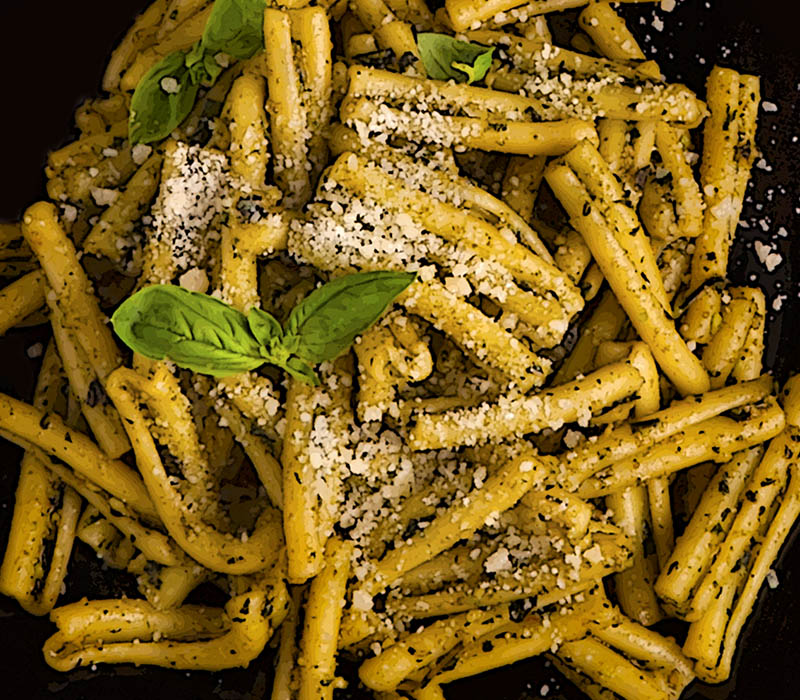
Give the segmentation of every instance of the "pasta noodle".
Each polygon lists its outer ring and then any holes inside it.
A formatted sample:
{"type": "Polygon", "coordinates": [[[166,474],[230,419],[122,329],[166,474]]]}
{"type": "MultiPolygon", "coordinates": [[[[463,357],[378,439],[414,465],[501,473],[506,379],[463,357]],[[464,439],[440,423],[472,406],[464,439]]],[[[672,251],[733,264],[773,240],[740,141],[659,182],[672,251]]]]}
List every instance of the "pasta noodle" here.
{"type": "Polygon", "coordinates": [[[80,137],[48,155],[46,200],[31,205],[18,223],[0,224],[0,336],[33,323],[47,324],[48,339],[32,401],[0,393],[0,436],[24,449],[8,542],[0,569],[0,591],[55,626],[43,649],[46,664],[62,672],[106,662],[209,671],[245,666],[276,649],[271,700],[328,700],[357,679],[377,700],[444,700],[449,684],[532,657],[546,657],[591,698],[677,700],[692,680],[727,681],[742,628],[800,511],[800,380],[792,376],[780,389],[765,363],[766,295],[756,286],[733,286],[725,275],[756,151],[759,78],[713,66],[703,97],[661,75],[616,4],[583,0],[447,0],[436,9],[421,0],[248,1],[156,0],[138,17],[111,56],[103,78],[104,97],[86,101],[74,115],[80,137]],[[74,549],[87,550],[137,593],[58,604],[74,549]],[[666,617],[687,630],[680,643],[653,626],[666,617]],[[201,605],[210,586],[227,602],[201,605]],[[693,143],[702,124],[700,165],[693,143]]]}

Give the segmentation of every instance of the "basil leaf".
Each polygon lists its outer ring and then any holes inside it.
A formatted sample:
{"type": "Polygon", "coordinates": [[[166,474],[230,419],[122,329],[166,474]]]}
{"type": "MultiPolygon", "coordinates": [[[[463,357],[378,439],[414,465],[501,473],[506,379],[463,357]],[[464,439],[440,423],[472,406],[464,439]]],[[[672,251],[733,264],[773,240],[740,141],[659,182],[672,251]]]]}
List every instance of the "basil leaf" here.
{"type": "Polygon", "coordinates": [[[352,274],[338,278],[313,291],[293,309],[287,321],[285,345],[296,345],[294,352],[299,358],[311,364],[333,359],[352,344],[356,336],[365,331],[380,317],[394,298],[414,281],[416,273],[378,271],[352,274]]]}
{"type": "Polygon", "coordinates": [[[277,319],[270,314],[258,308],[254,307],[249,310],[246,318],[251,332],[257,341],[263,345],[269,346],[276,341],[280,341],[283,337],[283,330],[277,319]]]}
{"type": "Polygon", "coordinates": [[[193,82],[185,62],[187,51],[180,50],[172,53],[162,59],[145,74],[135,89],[132,99],[129,122],[129,136],[131,144],[148,143],[166,138],[186,117],[193,107],[198,91],[198,84],[193,82]],[[173,79],[176,85],[175,90],[171,90],[171,85],[167,86],[170,91],[164,90],[163,81],[173,79]]]}
{"type": "Polygon", "coordinates": [[[238,59],[249,58],[264,48],[263,23],[263,16],[266,5],[265,0],[216,0],[206,25],[201,42],[205,52],[213,56],[221,52],[238,59]]]}
{"type": "Polygon", "coordinates": [[[453,79],[459,82],[473,83],[483,79],[491,66],[494,48],[471,43],[458,40],[448,35],[436,33],[418,33],[417,42],[423,64],[429,77],[434,79],[443,80],[453,79]]]}
{"type": "Polygon", "coordinates": [[[252,335],[246,318],[243,314],[215,298],[169,285],[156,285],[143,288],[120,305],[111,318],[114,330],[126,345],[136,352],[155,360],[168,359],[180,366],[201,373],[222,377],[254,369],[266,362],[260,351],[260,345],[252,335]]]}
{"type": "Polygon", "coordinates": [[[301,359],[296,357],[291,357],[287,362],[279,365],[284,369],[294,378],[316,386],[320,385],[320,380],[318,375],[312,367],[301,359]]]}

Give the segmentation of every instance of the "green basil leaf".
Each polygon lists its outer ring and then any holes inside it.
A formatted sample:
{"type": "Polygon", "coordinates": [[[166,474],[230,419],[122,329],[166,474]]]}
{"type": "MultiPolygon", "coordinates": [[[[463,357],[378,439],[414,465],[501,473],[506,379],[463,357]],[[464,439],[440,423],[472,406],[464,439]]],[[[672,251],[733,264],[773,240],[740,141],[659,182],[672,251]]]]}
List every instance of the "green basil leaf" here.
{"type": "Polygon", "coordinates": [[[148,143],[166,138],[187,117],[195,102],[198,91],[198,84],[193,81],[185,62],[188,51],[180,50],[172,53],[162,59],[145,74],[135,89],[131,104],[129,123],[129,136],[131,144],[148,143]],[[164,80],[175,81],[173,91],[168,84],[169,91],[164,89],[164,80]]]}
{"type": "Polygon", "coordinates": [[[222,52],[238,59],[249,58],[264,49],[263,16],[266,5],[265,0],[216,0],[206,25],[201,42],[205,52],[212,56],[222,52]]]}
{"type": "Polygon", "coordinates": [[[227,376],[255,369],[266,361],[260,352],[260,345],[252,335],[245,315],[215,298],[170,285],[154,285],[142,289],[123,302],[113,315],[111,321],[116,333],[129,348],[151,359],[160,360],[166,358],[187,369],[219,377],[227,376]]]}
{"type": "Polygon", "coordinates": [[[416,277],[415,273],[379,271],[352,274],[338,278],[313,291],[291,311],[285,329],[287,345],[296,343],[295,355],[311,364],[333,359],[352,344],[356,336],[362,333],[380,317],[395,297],[410,285],[416,277]]]}
{"type": "Polygon", "coordinates": [[[187,52],[185,58],[185,64],[187,68],[191,68],[203,62],[206,53],[200,41],[196,41],[187,52]]]}
{"type": "Polygon", "coordinates": [[[283,330],[278,320],[268,313],[258,308],[254,307],[249,310],[246,318],[251,332],[257,341],[263,345],[268,346],[283,338],[283,330]]]}
{"type": "Polygon", "coordinates": [[[294,378],[309,384],[317,386],[321,383],[318,375],[311,365],[296,357],[292,357],[285,363],[279,365],[284,369],[294,378]]]}
{"type": "Polygon", "coordinates": [[[418,33],[417,42],[423,64],[429,77],[434,79],[443,80],[453,79],[459,82],[473,83],[483,79],[491,66],[494,48],[471,43],[458,40],[448,35],[436,33],[418,33]]]}

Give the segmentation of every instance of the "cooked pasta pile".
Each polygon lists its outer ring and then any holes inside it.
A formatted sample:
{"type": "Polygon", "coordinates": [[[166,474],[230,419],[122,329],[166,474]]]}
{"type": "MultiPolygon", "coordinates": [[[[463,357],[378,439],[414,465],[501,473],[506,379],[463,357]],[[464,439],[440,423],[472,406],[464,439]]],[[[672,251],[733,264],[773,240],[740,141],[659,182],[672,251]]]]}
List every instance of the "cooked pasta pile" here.
{"type": "MultiPolygon", "coordinates": [[[[756,148],[759,77],[712,67],[703,98],[663,76],[625,24],[623,7],[583,0],[448,0],[436,11],[422,0],[215,0],[156,0],[137,19],[109,61],[101,96],[76,111],[79,139],[48,156],[48,200],[30,206],[20,223],[0,227],[0,331],[43,322],[52,328],[32,403],[0,394],[0,435],[24,448],[12,525],[0,573],[0,591],[58,628],[44,645],[44,662],[60,671],[107,662],[212,670],[249,665],[278,634],[273,700],[323,700],[348,683],[361,685],[380,699],[444,699],[449,682],[542,654],[591,698],[678,698],[692,680],[726,681],[742,628],[800,509],[800,384],[795,376],[781,388],[763,371],[765,299],[760,288],[731,286],[725,275],[756,148]],[[343,352],[317,337],[318,351],[299,349],[294,331],[321,282],[377,271],[411,274],[387,311],[343,352]],[[129,352],[107,321],[120,303],[158,285],[178,286],[226,316],[255,369],[245,370],[205,312],[131,316],[132,334],[152,321],[165,353],[129,352]],[[58,604],[76,538],[137,584],[141,597],[58,604]],[[552,38],[548,13],[572,9],[571,38],[552,38]],[[652,628],[666,616],[688,623],[680,643],[652,628]],[[216,586],[230,598],[223,609],[201,604],[200,585],[216,586]],[[190,337],[196,362],[169,351],[169,338],[190,337]],[[358,659],[358,678],[341,678],[337,661],[358,659]]],[[[345,320],[367,296],[335,311],[345,320]]]]}

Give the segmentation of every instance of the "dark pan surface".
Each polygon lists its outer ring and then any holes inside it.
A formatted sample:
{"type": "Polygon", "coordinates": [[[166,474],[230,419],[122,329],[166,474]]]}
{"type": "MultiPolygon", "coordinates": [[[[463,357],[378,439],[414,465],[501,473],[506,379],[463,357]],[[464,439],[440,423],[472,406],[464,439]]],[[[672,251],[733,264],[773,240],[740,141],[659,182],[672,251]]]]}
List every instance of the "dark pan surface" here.
{"type": "MultiPolygon", "coordinates": [[[[656,50],[653,55],[669,79],[684,82],[702,94],[705,75],[714,63],[762,75],[763,97],[779,106],[777,112],[761,113],[760,145],[770,170],[756,169],[743,219],[751,226],[740,229],[740,240],[732,257],[731,276],[735,283],[762,283],[768,294],[768,304],[779,294],[787,295],[780,311],[771,313],[768,343],[768,365],[783,377],[800,367],[797,319],[799,288],[790,268],[800,269],[800,245],[789,253],[800,204],[798,128],[798,89],[800,85],[800,48],[796,32],[797,6],[787,0],[682,0],[671,14],[658,10],[658,3],[623,7],[638,37],[656,50]],[[776,240],[784,254],[784,263],[771,275],[754,261],[752,241],[768,241],[783,226],[789,236],[776,240]],[[666,23],[662,32],[652,25],[656,15],[666,23]]],[[[0,4],[0,138],[2,157],[0,175],[0,220],[16,219],[26,205],[44,196],[43,164],[47,151],[69,140],[73,109],[83,97],[95,96],[108,54],[136,14],[148,4],[147,0],[78,0],[74,2],[4,2],[0,4]]],[[[214,673],[184,673],[124,666],[81,669],[66,675],[54,672],[41,660],[41,643],[54,630],[50,622],[25,614],[14,601],[0,597],[0,697],[16,699],[102,700],[120,698],[235,700],[268,697],[271,686],[271,659],[265,655],[248,669],[214,673]]],[[[800,548],[790,543],[777,567],[780,587],[762,593],[758,609],[746,628],[732,680],[718,687],[694,685],[687,693],[688,698],[794,700],[800,696],[800,685],[795,676],[800,645],[800,548]]],[[[449,699],[519,700],[539,697],[578,698],[582,695],[538,658],[446,688],[449,699]]],[[[26,357],[26,348],[48,336],[45,327],[26,332],[13,331],[0,341],[0,391],[29,398],[38,367],[26,357]]],[[[81,545],[74,554],[63,603],[85,596],[102,597],[124,593],[116,574],[106,575],[92,553],[81,545]]],[[[20,451],[3,442],[0,446],[0,547],[4,546],[9,527],[20,451]]],[[[354,688],[336,697],[371,697],[354,688]]]]}

